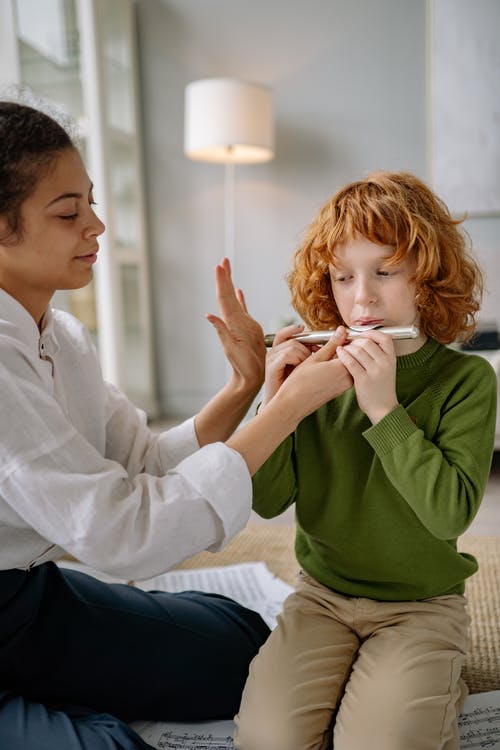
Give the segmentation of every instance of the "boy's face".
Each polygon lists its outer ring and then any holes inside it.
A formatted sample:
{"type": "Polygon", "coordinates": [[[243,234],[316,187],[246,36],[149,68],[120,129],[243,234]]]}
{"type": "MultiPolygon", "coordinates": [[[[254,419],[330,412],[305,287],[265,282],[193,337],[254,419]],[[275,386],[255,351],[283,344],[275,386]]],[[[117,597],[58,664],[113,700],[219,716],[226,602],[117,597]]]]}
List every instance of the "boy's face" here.
{"type": "Polygon", "coordinates": [[[407,258],[397,266],[386,265],[394,252],[394,248],[373,243],[362,236],[353,240],[337,246],[335,250],[335,263],[329,266],[333,294],[340,314],[345,324],[359,326],[371,324],[390,326],[408,326],[417,322],[417,310],[415,300],[416,287],[412,279],[414,270],[413,263],[407,258]]]}

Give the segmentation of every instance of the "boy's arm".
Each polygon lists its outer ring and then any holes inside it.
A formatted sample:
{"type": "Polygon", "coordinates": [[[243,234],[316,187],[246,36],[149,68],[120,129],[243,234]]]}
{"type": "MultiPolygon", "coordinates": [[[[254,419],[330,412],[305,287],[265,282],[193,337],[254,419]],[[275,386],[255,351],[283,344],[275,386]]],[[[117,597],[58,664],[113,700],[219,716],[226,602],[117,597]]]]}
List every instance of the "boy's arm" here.
{"type": "Polygon", "coordinates": [[[279,515],[295,502],[297,487],[293,457],[295,445],[294,434],[283,441],[269,458],[254,475],[252,479],[253,496],[252,505],[253,509],[263,518],[272,518],[279,515]]]}
{"type": "Polygon", "coordinates": [[[497,383],[494,371],[485,360],[471,357],[454,389],[441,407],[439,426],[432,440],[428,439],[422,429],[412,421],[410,414],[400,405],[364,433],[380,459],[388,478],[427,529],[439,539],[455,539],[465,531],[472,521],[480,505],[488,478],[494,443],[497,383]]]}

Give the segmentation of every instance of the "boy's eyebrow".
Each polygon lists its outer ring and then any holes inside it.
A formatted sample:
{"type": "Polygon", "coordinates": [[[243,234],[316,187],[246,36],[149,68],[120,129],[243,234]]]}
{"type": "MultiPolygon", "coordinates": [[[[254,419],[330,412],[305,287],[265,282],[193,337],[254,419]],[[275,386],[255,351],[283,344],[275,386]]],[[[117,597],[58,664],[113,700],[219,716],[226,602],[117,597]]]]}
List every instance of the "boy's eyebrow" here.
{"type": "MultiPolygon", "coordinates": [[[[50,201],[45,207],[46,208],[60,201],[71,198],[82,199],[83,196],[82,193],[74,192],[69,192],[61,195],[50,201]]],[[[91,183],[89,189],[89,195],[93,189],[93,183],[91,183]]]]}

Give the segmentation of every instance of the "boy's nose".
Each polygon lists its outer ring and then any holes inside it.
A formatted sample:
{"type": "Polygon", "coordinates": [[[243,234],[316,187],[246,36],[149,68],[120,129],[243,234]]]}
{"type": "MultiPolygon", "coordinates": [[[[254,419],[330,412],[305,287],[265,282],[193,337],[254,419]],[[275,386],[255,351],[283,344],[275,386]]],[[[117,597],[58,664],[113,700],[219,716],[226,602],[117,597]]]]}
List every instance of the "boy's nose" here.
{"type": "Polygon", "coordinates": [[[375,290],[372,284],[368,280],[360,279],[357,284],[356,289],[356,302],[359,304],[364,304],[371,303],[375,302],[377,298],[375,290]]]}

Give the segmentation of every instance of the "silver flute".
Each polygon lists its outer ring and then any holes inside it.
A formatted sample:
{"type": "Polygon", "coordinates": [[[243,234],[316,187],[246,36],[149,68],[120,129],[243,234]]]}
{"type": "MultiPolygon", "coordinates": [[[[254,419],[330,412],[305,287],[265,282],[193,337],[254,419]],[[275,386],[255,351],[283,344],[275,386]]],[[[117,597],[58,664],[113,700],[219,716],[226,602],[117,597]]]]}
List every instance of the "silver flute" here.
{"type": "MultiPolygon", "coordinates": [[[[418,337],[419,333],[418,327],[414,325],[401,327],[379,326],[359,326],[347,327],[347,338],[350,340],[361,336],[369,330],[377,330],[390,336],[394,339],[414,339],[418,337]]],[[[306,331],[293,335],[292,338],[306,344],[324,344],[334,335],[334,330],[328,330],[324,331],[306,331]]],[[[266,334],[264,337],[266,347],[270,347],[273,345],[275,334],[266,334]]]]}

